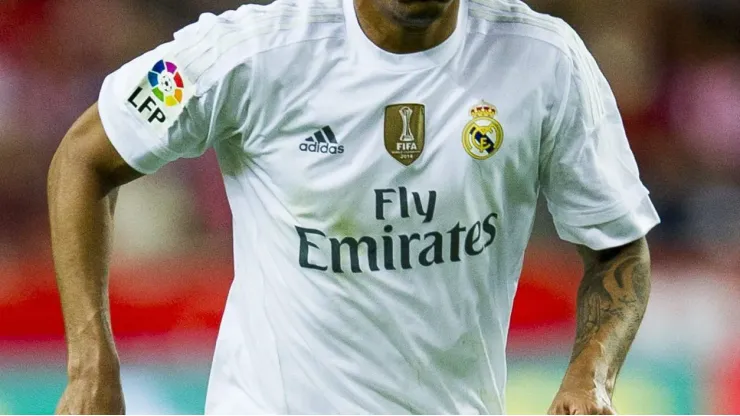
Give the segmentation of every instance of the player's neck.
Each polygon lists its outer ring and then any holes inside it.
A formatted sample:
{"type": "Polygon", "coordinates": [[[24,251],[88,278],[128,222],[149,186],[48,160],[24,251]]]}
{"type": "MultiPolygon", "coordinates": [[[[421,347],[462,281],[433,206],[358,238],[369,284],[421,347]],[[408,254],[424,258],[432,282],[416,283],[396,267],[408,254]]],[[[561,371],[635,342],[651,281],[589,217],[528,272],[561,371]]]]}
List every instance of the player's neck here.
{"type": "Polygon", "coordinates": [[[372,0],[354,0],[357,19],[364,33],[376,46],[390,53],[403,54],[419,52],[431,49],[441,44],[453,34],[457,25],[457,17],[460,4],[459,0],[455,0],[445,11],[443,15],[427,27],[406,27],[400,23],[387,17],[376,5],[372,0]]]}

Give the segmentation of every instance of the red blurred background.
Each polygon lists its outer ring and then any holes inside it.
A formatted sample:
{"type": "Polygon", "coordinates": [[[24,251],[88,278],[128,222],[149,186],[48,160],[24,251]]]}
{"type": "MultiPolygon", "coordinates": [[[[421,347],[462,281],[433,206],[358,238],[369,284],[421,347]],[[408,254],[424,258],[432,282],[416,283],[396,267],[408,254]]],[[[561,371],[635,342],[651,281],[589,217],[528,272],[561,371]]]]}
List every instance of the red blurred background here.
{"type": "MultiPolygon", "coordinates": [[[[740,2],[727,0],[534,0],[528,2],[536,9],[563,17],[583,36],[615,91],[642,174],[664,222],[649,235],[654,257],[654,292],[647,316],[626,366],[618,393],[618,407],[629,413],[740,413],[740,301],[740,2]],[[641,397],[648,390],[653,399],[641,397]]],[[[56,146],[74,119],[95,100],[103,77],[126,61],[170,38],[174,30],[196,19],[200,12],[218,12],[244,3],[235,1],[175,0],[148,2],[141,0],[29,0],[0,2],[0,413],[49,413],[64,384],[63,329],[51,262],[45,194],[46,170],[56,146]]],[[[130,393],[130,411],[201,412],[200,403],[173,399],[185,395],[202,395],[208,364],[231,275],[230,216],[213,154],[200,159],[181,161],[122,189],[116,216],[116,244],[111,279],[111,299],[114,330],[132,381],[145,370],[155,372],[162,395],[130,393]],[[173,387],[172,367],[190,369],[188,385],[173,387]]],[[[581,270],[573,248],[557,240],[545,208],[541,208],[517,297],[510,339],[511,368],[509,409],[513,412],[544,413],[566,362],[574,328],[575,293],[581,270]],[[541,400],[527,399],[533,389],[541,393],[541,400]]]]}

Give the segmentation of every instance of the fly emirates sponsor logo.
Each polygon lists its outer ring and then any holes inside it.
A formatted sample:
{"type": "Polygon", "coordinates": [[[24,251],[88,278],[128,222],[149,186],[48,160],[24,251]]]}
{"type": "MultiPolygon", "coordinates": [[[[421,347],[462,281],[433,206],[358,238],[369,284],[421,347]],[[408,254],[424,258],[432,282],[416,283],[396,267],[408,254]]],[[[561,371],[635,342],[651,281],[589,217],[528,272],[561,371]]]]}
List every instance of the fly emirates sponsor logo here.
{"type": "Polygon", "coordinates": [[[413,269],[421,266],[426,267],[449,262],[460,262],[465,256],[476,256],[484,252],[495,241],[498,213],[492,213],[472,224],[463,224],[459,222],[439,227],[437,231],[412,231],[414,226],[404,227],[404,232],[397,232],[392,225],[385,223],[388,214],[396,209],[402,219],[415,222],[422,218],[422,224],[433,224],[437,198],[437,191],[417,192],[410,192],[404,186],[396,189],[374,189],[375,219],[379,221],[379,230],[376,235],[354,236],[330,236],[320,230],[296,226],[299,242],[298,255],[299,265],[304,268],[325,271],[330,270],[335,273],[362,273],[383,270],[413,269]]]}

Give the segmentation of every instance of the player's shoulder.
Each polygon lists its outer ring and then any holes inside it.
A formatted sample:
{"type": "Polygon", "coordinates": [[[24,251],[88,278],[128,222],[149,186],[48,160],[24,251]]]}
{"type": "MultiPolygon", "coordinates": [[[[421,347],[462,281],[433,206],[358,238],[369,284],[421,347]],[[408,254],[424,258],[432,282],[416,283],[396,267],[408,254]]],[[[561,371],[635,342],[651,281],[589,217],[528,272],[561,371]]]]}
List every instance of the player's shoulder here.
{"type": "Polygon", "coordinates": [[[233,68],[264,52],[288,45],[327,37],[329,33],[338,33],[331,28],[344,23],[342,0],[277,0],[267,5],[250,4],[220,14],[206,13],[201,15],[198,20],[175,33],[172,51],[178,61],[185,65],[191,78],[201,78],[212,83],[233,68]]]}
{"type": "Polygon", "coordinates": [[[496,36],[505,35],[517,36],[555,48],[560,51],[562,55],[572,59],[581,53],[584,48],[583,43],[578,35],[570,25],[561,19],[556,17],[535,11],[521,0],[469,0],[469,16],[478,23],[471,26],[472,30],[482,35],[496,36]]]}
{"type": "MultiPolygon", "coordinates": [[[[343,17],[342,0],[277,0],[267,5],[257,4],[248,4],[221,14],[205,13],[199,19],[198,24],[206,27],[219,29],[220,34],[227,33],[248,33],[252,36],[263,35],[296,28],[315,23],[332,22],[343,17]]],[[[217,33],[211,39],[218,38],[217,33]]]]}

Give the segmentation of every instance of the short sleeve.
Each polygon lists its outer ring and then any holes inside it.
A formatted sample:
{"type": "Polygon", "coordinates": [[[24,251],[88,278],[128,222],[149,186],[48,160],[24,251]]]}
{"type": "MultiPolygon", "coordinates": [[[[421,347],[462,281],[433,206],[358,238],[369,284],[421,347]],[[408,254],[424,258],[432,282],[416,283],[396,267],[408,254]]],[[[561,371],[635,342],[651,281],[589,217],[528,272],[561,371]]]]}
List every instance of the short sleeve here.
{"type": "Polygon", "coordinates": [[[628,142],[615,98],[607,81],[591,55],[576,34],[570,29],[571,56],[564,56],[558,75],[561,103],[551,134],[543,139],[540,158],[540,182],[559,236],[567,241],[599,250],[623,245],[642,237],[660,221],[649,197],[649,192],[641,182],[636,162],[628,142]]]}
{"type": "Polygon", "coordinates": [[[129,165],[142,173],[149,174],[156,171],[165,164],[176,159],[201,156],[223,134],[226,123],[221,114],[218,93],[223,87],[218,80],[204,76],[204,68],[208,68],[212,53],[217,21],[216,17],[204,15],[199,21],[176,33],[173,41],[166,43],[126,64],[105,79],[99,96],[98,107],[103,126],[112,144],[129,165]]]}

